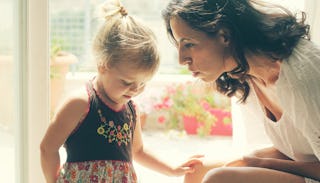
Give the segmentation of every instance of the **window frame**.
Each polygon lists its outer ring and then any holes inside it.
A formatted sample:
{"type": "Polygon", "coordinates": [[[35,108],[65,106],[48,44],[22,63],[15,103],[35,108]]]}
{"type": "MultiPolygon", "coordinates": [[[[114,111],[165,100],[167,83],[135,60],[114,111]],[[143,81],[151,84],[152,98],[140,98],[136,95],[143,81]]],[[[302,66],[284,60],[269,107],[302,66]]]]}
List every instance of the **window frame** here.
{"type": "Polygon", "coordinates": [[[14,11],[15,28],[15,51],[14,55],[15,67],[15,80],[17,113],[15,124],[16,129],[14,134],[15,140],[15,182],[20,183],[36,183],[45,182],[44,176],[42,175],[40,159],[40,150],[39,146],[49,122],[49,61],[48,50],[49,36],[48,32],[49,28],[48,19],[48,0],[14,0],[15,12],[14,11]]]}

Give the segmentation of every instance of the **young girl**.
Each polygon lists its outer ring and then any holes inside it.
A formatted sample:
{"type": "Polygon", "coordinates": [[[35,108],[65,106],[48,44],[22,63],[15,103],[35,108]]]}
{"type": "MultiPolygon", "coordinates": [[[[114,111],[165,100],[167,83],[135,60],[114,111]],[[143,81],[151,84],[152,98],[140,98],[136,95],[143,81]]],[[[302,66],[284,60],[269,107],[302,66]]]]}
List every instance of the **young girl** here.
{"type": "Polygon", "coordinates": [[[131,98],[140,94],[159,66],[159,58],[153,34],[147,27],[127,14],[119,2],[110,1],[103,6],[105,22],[98,32],[94,41],[93,50],[97,61],[98,75],[88,82],[85,87],[81,89],[68,99],[57,112],[41,143],[41,157],[42,167],[47,183],[62,182],[101,182],[134,183],[138,181],[132,163],[133,158],[138,162],[152,169],[171,176],[179,176],[193,171],[192,165],[200,163],[196,158],[192,158],[178,167],[172,167],[158,159],[146,150],[143,145],[138,111],[131,98]],[[64,143],[68,158],[60,170],[60,162],[59,149],[64,143]]]}

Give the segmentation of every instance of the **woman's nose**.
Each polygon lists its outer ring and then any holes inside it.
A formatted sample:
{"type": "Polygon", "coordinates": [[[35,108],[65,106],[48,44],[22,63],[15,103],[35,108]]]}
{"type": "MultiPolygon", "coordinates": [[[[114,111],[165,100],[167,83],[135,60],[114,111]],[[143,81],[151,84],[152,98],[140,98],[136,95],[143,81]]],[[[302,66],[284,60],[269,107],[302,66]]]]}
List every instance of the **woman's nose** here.
{"type": "Polygon", "coordinates": [[[179,55],[179,64],[182,65],[187,65],[191,64],[192,60],[192,58],[187,56],[179,55]]]}
{"type": "Polygon", "coordinates": [[[179,58],[179,64],[182,65],[187,65],[191,63],[192,59],[189,55],[187,55],[184,51],[179,48],[178,50],[179,58]]]}

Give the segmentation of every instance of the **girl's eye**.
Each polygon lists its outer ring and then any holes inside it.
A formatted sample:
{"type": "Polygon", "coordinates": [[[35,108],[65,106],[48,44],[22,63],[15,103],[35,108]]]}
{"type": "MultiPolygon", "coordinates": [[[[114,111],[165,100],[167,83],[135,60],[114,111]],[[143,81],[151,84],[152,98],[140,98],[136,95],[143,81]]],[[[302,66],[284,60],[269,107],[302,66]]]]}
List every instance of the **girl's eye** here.
{"type": "Polygon", "coordinates": [[[141,87],[145,87],[146,84],[145,83],[141,83],[140,86],[141,87]]]}
{"type": "Polygon", "coordinates": [[[123,80],[122,79],[122,84],[125,86],[130,86],[132,83],[127,82],[123,80]]]}
{"type": "Polygon", "coordinates": [[[189,48],[193,47],[195,45],[192,43],[186,43],[184,46],[184,47],[189,48]]]}

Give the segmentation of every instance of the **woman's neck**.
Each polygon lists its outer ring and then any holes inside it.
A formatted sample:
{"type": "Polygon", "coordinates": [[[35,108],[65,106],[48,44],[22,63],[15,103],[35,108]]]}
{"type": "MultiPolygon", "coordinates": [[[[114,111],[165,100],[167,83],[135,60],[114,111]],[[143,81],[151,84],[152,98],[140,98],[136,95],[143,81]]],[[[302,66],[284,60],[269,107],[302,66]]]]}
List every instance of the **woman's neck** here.
{"type": "Polygon", "coordinates": [[[249,70],[248,74],[250,75],[267,87],[267,86],[274,85],[278,79],[279,78],[281,62],[280,60],[275,61],[270,58],[264,57],[266,56],[249,55],[248,54],[247,59],[249,66],[249,70]]]}

